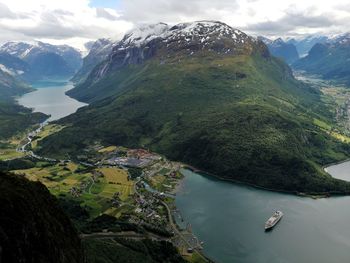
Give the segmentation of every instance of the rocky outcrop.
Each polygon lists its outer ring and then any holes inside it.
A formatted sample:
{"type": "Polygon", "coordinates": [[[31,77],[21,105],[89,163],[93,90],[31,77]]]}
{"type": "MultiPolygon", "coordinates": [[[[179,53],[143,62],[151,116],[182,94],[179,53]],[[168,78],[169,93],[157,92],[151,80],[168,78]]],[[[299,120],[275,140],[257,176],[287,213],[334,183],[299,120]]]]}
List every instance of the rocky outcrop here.
{"type": "Polygon", "coordinates": [[[75,75],[72,79],[73,82],[77,83],[77,84],[82,82],[85,81],[88,76],[93,69],[93,68],[106,59],[111,52],[113,47],[115,46],[115,42],[109,39],[105,39],[103,38],[96,41],[90,46],[88,55],[83,59],[83,64],[81,68],[75,75]]]}

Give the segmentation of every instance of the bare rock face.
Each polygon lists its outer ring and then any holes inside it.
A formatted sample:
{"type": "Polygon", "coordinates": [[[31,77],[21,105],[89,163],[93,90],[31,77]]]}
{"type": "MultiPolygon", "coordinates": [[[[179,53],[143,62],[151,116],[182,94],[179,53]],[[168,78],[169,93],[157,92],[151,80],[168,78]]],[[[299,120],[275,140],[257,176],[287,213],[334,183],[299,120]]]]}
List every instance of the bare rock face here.
{"type": "Polygon", "coordinates": [[[73,82],[78,84],[81,83],[86,80],[86,79],[95,66],[96,66],[103,61],[108,58],[108,57],[116,43],[110,39],[101,38],[103,39],[99,39],[92,43],[88,43],[88,45],[92,44],[91,45],[89,49],[89,52],[87,56],[83,58],[83,62],[82,66],[72,79],[73,82]]]}

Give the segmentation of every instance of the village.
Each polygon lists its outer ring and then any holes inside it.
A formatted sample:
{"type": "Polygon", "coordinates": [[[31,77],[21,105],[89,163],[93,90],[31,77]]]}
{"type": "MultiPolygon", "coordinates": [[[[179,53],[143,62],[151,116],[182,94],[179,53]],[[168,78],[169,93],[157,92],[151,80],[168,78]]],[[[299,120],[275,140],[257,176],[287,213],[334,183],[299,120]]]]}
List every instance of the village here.
{"type": "MultiPolygon", "coordinates": [[[[30,157],[38,160],[36,167],[14,171],[18,174],[22,174],[31,180],[39,181],[46,185],[52,194],[78,203],[88,211],[91,219],[104,215],[108,215],[144,229],[146,236],[155,239],[171,241],[179,250],[182,255],[189,258],[193,256],[198,257],[202,248],[202,244],[193,234],[189,223],[183,227],[178,226],[185,223],[175,205],[175,199],[177,188],[181,182],[182,177],[181,170],[184,166],[180,163],[172,162],[160,155],[144,149],[128,149],[124,147],[113,146],[103,147],[93,147],[94,157],[88,160],[84,157],[78,156],[76,160],[48,160],[32,154],[32,150],[28,151],[30,157]]],[[[105,234],[111,230],[103,229],[105,234]]],[[[30,146],[35,146],[35,139],[30,146]]],[[[40,132],[36,136],[40,135],[40,132]]]]}

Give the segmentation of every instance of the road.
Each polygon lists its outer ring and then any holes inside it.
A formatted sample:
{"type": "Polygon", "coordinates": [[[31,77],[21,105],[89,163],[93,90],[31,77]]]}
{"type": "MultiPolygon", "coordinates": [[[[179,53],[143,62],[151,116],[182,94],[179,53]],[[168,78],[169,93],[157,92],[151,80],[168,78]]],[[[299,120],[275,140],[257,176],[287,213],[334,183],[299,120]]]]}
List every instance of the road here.
{"type": "Polygon", "coordinates": [[[113,232],[101,232],[89,234],[82,234],[79,236],[83,239],[92,238],[109,238],[118,237],[127,238],[142,239],[146,239],[148,238],[156,240],[160,240],[169,241],[169,238],[168,238],[154,234],[154,233],[147,232],[147,234],[143,234],[131,231],[125,231],[117,233],[113,232]]]}
{"type": "Polygon", "coordinates": [[[178,229],[176,223],[174,223],[170,208],[169,207],[164,201],[161,201],[162,204],[167,210],[169,222],[174,231],[182,240],[189,248],[193,248],[193,249],[193,250],[197,252],[200,257],[207,262],[211,262],[209,259],[204,256],[198,247],[196,247],[194,248],[192,246],[188,241],[182,234],[178,229]]]}
{"type": "MultiPolygon", "coordinates": [[[[138,239],[151,238],[159,240],[165,240],[169,241],[169,239],[164,237],[158,236],[152,233],[148,233],[147,235],[143,235],[138,233],[132,232],[122,232],[118,233],[106,232],[101,232],[99,233],[87,234],[83,234],[80,236],[82,239],[89,238],[102,238],[121,237],[125,237],[134,238],[138,239]]],[[[189,248],[193,248],[203,260],[207,262],[212,262],[208,258],[207,259],[197,247],[193,247],[178,229],[176,224],[173,219],[170,208],[165,202],[161,200],[162,205],[167,209],[167,211],[169,222],[174,231],[189,248]]],[[[27,137],[28,142],[23,145],[18,147],[17,151],[23,152],[28,154],[32,157],[40,160],[53,161],[57,162],[58,161],[67,161],[65,160],[60,160],[52,159],[36,155],[31,151],[27,151],[26,149],[31,143],[33,137],[39,133],[46,124],[42,123],[39,128],[34,131],[29,133],[27,137]]],[[[144,175],[143,173],[139,180],[136,181],[134,185],[134,190],[136,194],[140,196],[140,194],[137,189],[137,183],[141,181],[141,179],[144,175]]],[[[88,192],[90,193],[92,185],[95,183],[92,179],[92,183],[89,188],[88,192]]],[[[157,170],[151,172],[152,176],[158,172],[157,170]]],[[[91,164],[88,165],[91,166],[91,164]]]]}

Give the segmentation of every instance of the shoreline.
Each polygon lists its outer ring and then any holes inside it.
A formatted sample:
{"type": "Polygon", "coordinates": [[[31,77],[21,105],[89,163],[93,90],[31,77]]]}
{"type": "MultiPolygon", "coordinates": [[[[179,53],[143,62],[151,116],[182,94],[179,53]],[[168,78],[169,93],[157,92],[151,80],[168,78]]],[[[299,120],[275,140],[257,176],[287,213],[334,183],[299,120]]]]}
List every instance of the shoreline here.
{"type": "MultiPolygon", "coordinates": [[[[173,208],[174,210],[179,212],[181,219],[184,223],[185,222],[179,209],[176,205],[176,199],[177,193],[179,193],[182,189],[185,178],[185,175],[180,171],[184,168],[184,164],[181,164],[180,168],[178,171],[182,176],[182,178],[176,180],[176,183],[174,188],[171,192],[174,196],[173,200],[170,204],[173,208]]],[[[193,248],[199,256],[203,258],[205,260],[210,263],[215,263],[215,261],[211,259],[203,252],[204,248],[201,243],[200,247],[194,248],[193,248]]],[[[170,211],[170,216],[172,217],[172,221],[174,224],[178,232],[181,233],[181,231],[185,231],[185,229],[178,223],[176,218],[174,212],[170,211]]],[[[200,243],[200,241],[198,237],[191,230],[190,232],[193,237],[200,243]]]]}
{"type": "MultiPolygon", "coordinates": [[[[344,163],[349,162],[350,160],[350,158],[346,158],[348,159],[340,160],[342,161],[333,162],[329,164],[322,166],[322,169],[330,175],[326,170],[328,168],[332,166],[338,165],[344,163]]],[[[334,177],[331,175],[334,179],[336,177],[334,177]]]]}
{"type": "MultiPolygon", "coordinates": [[[[350,190],[348,193],[344,192],[333,191],[329,192],[307,192],[291,191],[279,189],[265,187],[257,185],[252,183],[244,182],[229,178],[222,177],[199,169],[190,165],[184,164],[182,168],[187,169],[195,173],[214,178],[218,180],[236,184],[244,186],[252,187],[258,189],[273,192],[285,194],[290,194],[302,197],[306,197],[314,199],[327,198],[331,197],[348,196],[350,195],[350,190]]],[[[331,166],[336,165],[350,161],[350,158],[338,162],[332,163],[322,167],[323,170],[331,166]]],[[[325,171],[328,174],[333,178],[339,180],[343,179],[336,178],[331,175],[325,171]]]]}

